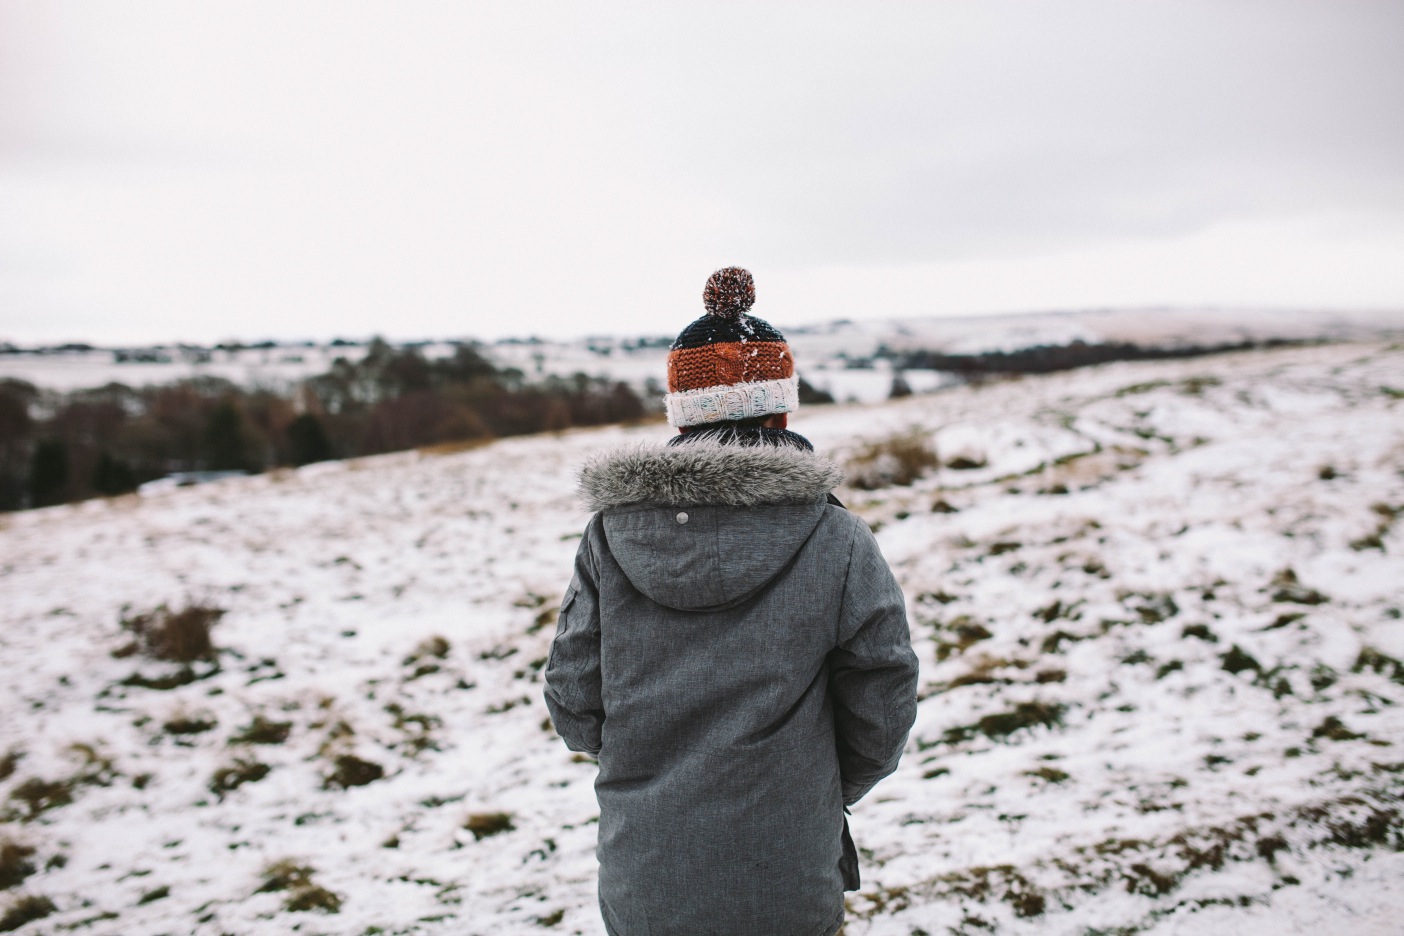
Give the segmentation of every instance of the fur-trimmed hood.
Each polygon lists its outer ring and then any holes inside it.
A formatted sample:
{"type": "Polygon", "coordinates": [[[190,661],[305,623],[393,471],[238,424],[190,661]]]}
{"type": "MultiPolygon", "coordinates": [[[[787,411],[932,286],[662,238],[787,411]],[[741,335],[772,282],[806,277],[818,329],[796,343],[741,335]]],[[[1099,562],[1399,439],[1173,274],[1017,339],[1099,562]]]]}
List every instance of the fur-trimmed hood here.
{"type": "Polygon", "coordinates": [[[637,445],[605,452],[588,459],[580,469],[578,489],[582,502],[592,512],[638,504],[744,507],[814,503],[820,501],[844,479],[837,465],[813,452],[789,446],[740,446],[700,440],[684,445],[637,445]]]}

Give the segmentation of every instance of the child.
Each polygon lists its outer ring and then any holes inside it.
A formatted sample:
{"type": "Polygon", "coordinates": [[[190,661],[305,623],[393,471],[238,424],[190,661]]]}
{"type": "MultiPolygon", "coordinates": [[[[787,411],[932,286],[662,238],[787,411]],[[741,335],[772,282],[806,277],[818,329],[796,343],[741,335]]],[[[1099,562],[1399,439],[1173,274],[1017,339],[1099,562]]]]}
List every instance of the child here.
{"type": "Polygon", "coordinates": [[[567,747],[599,757],[599,900],[611,936],[832,936],[843,924],[843,890],[858,888],[857,857],[843,813],[896,766],[915,716],[917,661],[910,644],[903,597],[865,522],[845,511],[830,492],[842,475],[785,423],[799,401],[792,357],[781,333],[747,312],[754,300],[754,282],[747,271],[730,267],[713,273],[703,294],[707,313],[684,330],[670,350],[668,414],[681,433],[666,447],[625,449],[592,460],[582,469],[581,490],[594,515],[583,534],[545,673],[547,706],[567,747]]]}

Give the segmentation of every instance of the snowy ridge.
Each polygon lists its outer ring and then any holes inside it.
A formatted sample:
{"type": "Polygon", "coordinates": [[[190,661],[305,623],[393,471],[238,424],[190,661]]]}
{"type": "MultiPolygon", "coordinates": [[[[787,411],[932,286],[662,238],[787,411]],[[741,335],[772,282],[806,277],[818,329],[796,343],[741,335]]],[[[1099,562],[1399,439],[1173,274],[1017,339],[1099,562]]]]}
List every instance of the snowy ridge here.
{"type": "MultiPolygon", "coordinates": [[[[1400,797],[1404,767],[1404,566],[1403,346],[1374,342],[1101,367],[871,405],[803,409],[792,425],[840,463],[876,440],[921,429],[946,465],[910,486],[837,493],[872,525],[906,592],[923,676],[918,721],[900,769],[853,811],[865,886],[850,898],[847,934],[900,934],[1392,932],[1404,907],[1400,797]]],[[[53,908],[19,933],[603,933],[594,901],[592,762],[567,751],[548,729],[539,678],[584,516],[574,500],[574,467],[601,450],[664,438],[666,427],[654,425],[515,439],[456,452],[399,454],[0,517],[0,812],[19,878],[0,892],[0,916],[29,897],[53,908]],[[127,654],[120,620],[161,606],[211,605],[227,612],[212,630],[218,661],[180,668],[127,654]]]]}

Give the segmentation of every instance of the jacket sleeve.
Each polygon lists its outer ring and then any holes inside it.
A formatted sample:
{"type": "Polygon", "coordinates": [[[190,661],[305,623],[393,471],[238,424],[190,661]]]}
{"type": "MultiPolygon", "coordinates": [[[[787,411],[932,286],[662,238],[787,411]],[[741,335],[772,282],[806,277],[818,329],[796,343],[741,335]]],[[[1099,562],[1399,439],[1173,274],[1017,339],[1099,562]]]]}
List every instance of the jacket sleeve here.
{"type": "Polygon", "coordinates": [[[545,701],[556,730],[571,750],[597,755],[601,746],[601,732],[604,716],[601,692],[599,607],[590,541],[591,530],[587,527],[576,556],[573,577],[562,600],[556,634],[550,648],[545,674],[545,701]]]}
{"type": "Polygon", "coordinates": [[[915,718],[919,662],[912,651],[903,594],[866,524],[858,520],[851,546],[836,648],[830,654],[830,683],[844,804],[849,806],[866,794],[877,782],[895,770],[915,718]]]}

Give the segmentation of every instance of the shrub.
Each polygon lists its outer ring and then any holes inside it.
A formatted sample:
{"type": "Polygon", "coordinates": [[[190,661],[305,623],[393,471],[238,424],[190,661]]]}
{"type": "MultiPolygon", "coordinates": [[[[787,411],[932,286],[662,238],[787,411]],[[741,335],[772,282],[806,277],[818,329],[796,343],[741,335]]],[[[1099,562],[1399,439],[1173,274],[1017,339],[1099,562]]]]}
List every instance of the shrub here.
{"type": "Polygon", "coordinates": [[[214,660],[216,652],[210,637],[210,628],[226,613],[222,609],[196,604],[174,612],[162,605],[152,611],[122,619],[121,626],[135,635],[137,652],[153,660],[186,663],[214,660]]]}
{"type": "Polygon", "coordinates": [[[864,444],[849,460],[846,467],[849,485],[860,490],[872,490],[889,486],[907,486],[939,466],[939,460],[929,434],[919,429],[864,444]]]}

